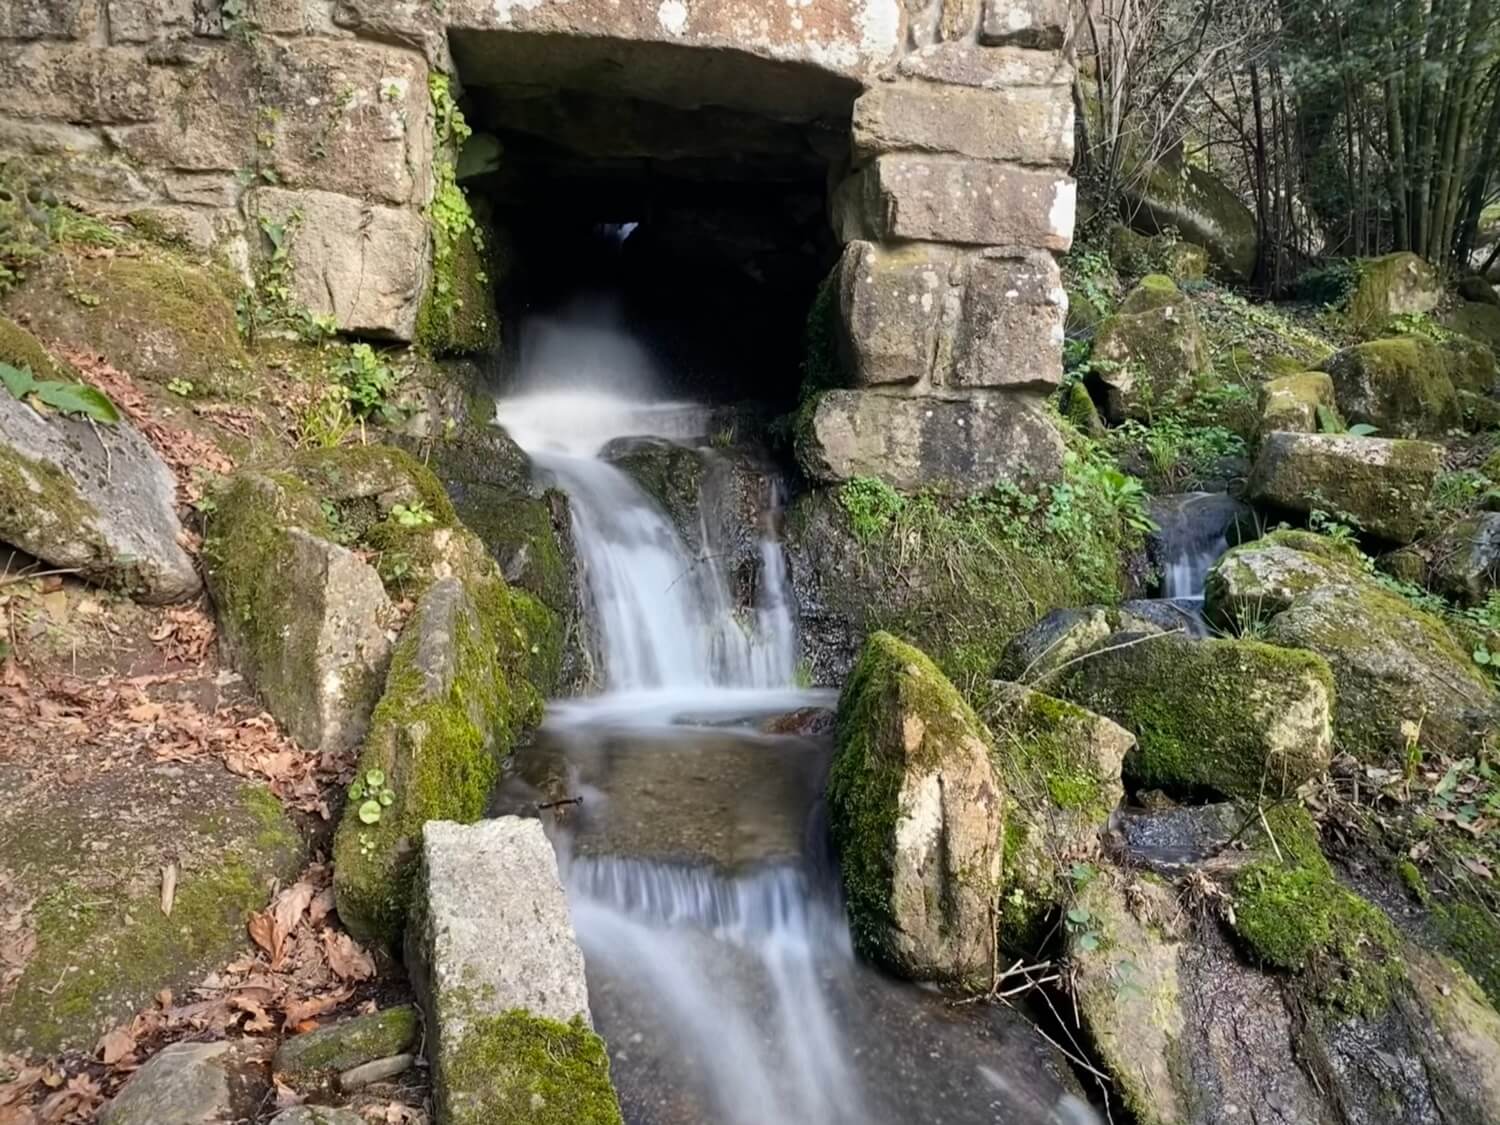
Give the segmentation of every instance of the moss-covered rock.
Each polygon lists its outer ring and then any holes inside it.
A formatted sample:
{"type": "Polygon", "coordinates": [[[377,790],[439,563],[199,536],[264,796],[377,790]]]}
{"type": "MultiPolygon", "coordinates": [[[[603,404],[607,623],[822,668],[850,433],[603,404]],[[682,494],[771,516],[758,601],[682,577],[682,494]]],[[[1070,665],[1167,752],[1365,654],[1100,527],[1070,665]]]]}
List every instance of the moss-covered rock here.
{"type": "Polygon", "coordinates": [[[1337,747],[1364,762],[1399,768],[1414,740],[1430,753],[1458,756],[1480,752],[1485,732],[1500,720],[1495,693],[1441,620],[1369,581],[1319,586],[1298,595],[1286,610],[1271,619],[1264,633],[1271,642],[1321,653],[1332,670],[1338,693],[1334,732],[1337,747]]]}
{"type": "Polygon", "coordinates": [[[520,1010],[476,1021],[449,1052],[439,1079],[439,1102],[454,1125],[621,1125],[622,1117],[610,1079],[608,1054],[603,1040],[577,1017],[567,1025],[520,1010]]]}
{"type": "Polygon", "coordinates": [[[1443,296],[1442,280],[1436,269],[1414,253],[1403,251],[1355,263],[1355,283],[1345,306],[1344,319],[1350,329],[1358,334],[1375,335],[1384,330],[1393,317],[1400,315],[1429,313],[1437,307],[1443,296]]]}
{"type": "Polygon", "coordinates": [[[429,819],[470,823],[481,817],[503,760],[521,732],[540,718],[541,696],[535,681],[556,669],[556,652],[542,649],[553,644],[551,615],[526,594],[509,589],[498,575],[461,582],[453,577],[438,580],[425,593],[396,644],[384,690],[373,716],[335,839],[335,888],[340,917],[357,938],[398,949],[416,867],[422,827],[429,819]]]}
{"type": "Polygon", "coordinates": [[[1081,433],[1092,438],[1102,438],[1106,432],[1105,424],[1083,381],[1079,380],[1070,383],[1062,393],[1062,413],[1069,423],[1081,433]]]}
{"type": "Polygon", "coordinates": [[[62,254],[34,272],[8,302],[10,313],[25,320],[40,338],[67,341],[70,346],[102,356],[132,376],[164,386],[175,380],[191,385],[193,394],[224,398],[242,397],[252,389],[250,360],[238,333],[233,302],[237,286],[228,273],[196,264],[162,251],[148,250],[134,256],[91,257],[62,254]]]}
{"type": "Polygon", "coordinates": [[[993,736],[997,768],[1007,791],[999,934],[1001,942],[1019,953],[1033,949],[1047,917],[1067,896],[1071,866],[1097,859],[1102,834],[1124,794],[1120,771],[1123,759],[1136,743],[1133,736],[1115,723],[1075,705],[1013,683],[994,681],[976,691],[976,709],[993,736]]]}
{"type": "Polygon", "coordinates": [[[1464,301],[1456,305],[1445,320],[1446,326],[1487,346],[1496,354],[1500,354],[1500,305],[1494,301],[1486,302],[1464,301]]]}
{"type": "Polygon", "coordinates": [[[1307,531],[1279,531],[1228,551],[1210,570],[1205,587],[1205,611],[1210,621],[1226,629],[1244,631],[1290,607],[1299,596],[1323,586],[1366,581],[1355,547],[1307,531]]]}
{"type": "Polygon", "coordinates": [[[685,542],[692,543],[700,539],[699,512],[706,466],[701,454],[680,444],[657,438],[630,438],[614,441],[604,449],[602,456],[635,480],[670,517],[685,542]]]}
{"type": "Polygon", "coordinates": [[[1149,418],[1153,412],[1180,406],[1190,398],[1210,369],[1207,346],[1192,305],[1168,276],[1155,274],[1146,276],[1126,298],[1118,312],[1101,323],[1093,339],[1093,376],[1102,390],[1106,414],[1114,422],[1128,417],[1149,418]]]}
{"type": "Polygon", "coordinates": [[[58,359],[30,332],[9,318],[0,316],[0,363],[6,363],[16,367],[29,369],[38,380],[78,381],[78,376],[71,366],[58,359]]]}
{"type": "Polygon", "coordinates": [[[346,1019],[286,1039],[276,1051],[273,1066],[278,1076],[297,1088],[306,1089],[327,1084],[340,1073],[365,1063],[410,1051],[417,1045],[421,1029],[419,1013],[413,1005],[399,1005],[346,1019]]]}
{"type": "Polygon", "coordinates": [[[1277,855],[1248,866],[1234,878],[1234,930],[1249,951],[1264,964],[1307,975],[1313,995],[1344,1010],[1368,1018],[1380,1015],[1391,1002],[1393,989],[1404,976],[1398,939],[1387,916],[1377,907],[1339,884],[1322,852],[1317,829],[1305,809],[1297,805],[1281,805],[1265,814],[1277,855]]]}
{"type": "Polygon", "coordinates": [[[839,700],[836,749],[826,792],[831,833],[839,855],[853,938],[860,952],[913,979],[976,979],[989,972],[995,939],[992,905],[1001,870],[1004,796],[991,761],[992,747],[986,730],[953,686],[922,652],[886,633],[871,636],[839,700]]]}
{"type": "Polygon", "coordinates": [[[1433,563],[1427,576],[1436,589],[1461,604],[1475,605],[1483,603],[1492,591],[1500,586],[1500,512],[1482,512],[1464,518],[1446,528],[1429,543],[1433,563]]]}
{"type": "Polygon", "coordinates": [[[289,473],[242,472],[231,479],[216,497],[216,512],[203,548],[209,587],[219,611],[221,634],[235,666],[247,677],[269,710],[302,745],[332,750],[353,747],[363,736],[384,676],[395,614],[377,572],[347,548],[332,542],[333,532],[318,497],[304,481],[289,473]]]}
{"type": "Polygon", "coordinates": [[[265,907],[272,880],[293,878],[307,855],[303,837],[266,787],[231,776],[215,763],[185,763],[172,772],[126,763],[89,773],[78,784],[17,792],[0,780],[0,796],[9,808],[0,831],[0,865],[8,875],[0,895],[18,895],[31,906],[20,914],[33,943],[7,998],[0,987],[6,1015],[0,1036],[8,1049],[47,1055],[63,1049],[91,1051],[102,1033],[127,1020],[164,987],[182,994],[245,946],[247,914],[265,907]],[[161,872],[169,863],[177,865],[176,893],[170,916],[161,911],[161,872]]]}
{"type": "Polygon", "coordinates": [[[1255,218],[1236,193],[1207,170],[1177,159],[1158,159],[1140,163],[1138,157],[1127,155],[1126,177],[1122,180],[1124,200],[1136,228],[1152,234],[1174,230],[1188,242],[1205,248],[1217,269],[1233,280],[1249,281],[1256,267],[1259,237],[1255,218]]]}
{"type": "Polygon", "coordinates": [[[1415,540],[1426,518],[1428,500],[1442,465],[1443,447],[1427,442],[1383,439],[1342,434],[1312,434],[1273,431],[1262,441],[1249,483],[1249,494],[1254,501],[1280,510],[1307,514],[1317,510],[1329,513],[1373,535],[1399,544],[1415,540]]]}
{"type": "Polygon", "coordinates": [[[1332,378],[1340,409],[1349,421],[1371,425],[1390,436],[1416,436],[1439,435],[1463,421],[1459,391],[1487,392],[1495,381],[1495,360],[1487,348],[1460,339],[1439,343],[1421,336],[1411,335],[1375,340],[1342,350],[1322,366],[1332,378]]]}
{"type": "Polygon", "coordinates": [[[1248,641],[1196,640],[1173,634],[1117,634],[1071,667],[1059,669],[1039,683],[1044,689],[1115,720],[1137,737],[1137,749],[1125,759],[1125,775],[1146,786],[1206,789],[1229,795],[1286,794],[1326,769],[1330,758],[1334,686],[1327,663],[1315,654],[1248,641]]]}
{"type": "Polygon", "coordinates": [[[1259,394],[1259,432],[1288,431],[1313,433],[1319,431],[1319,408],[1332,413],[1334,421],[1340,421],[1334,386],[1330,376],[1323,372],[1303,372],[1271,379],[1261,386],[1259,394]]]}
{"type": "Polygon", "coordinates": [[[1162,274],[1177,282],[1202,280],[1206,275],[1209,263],[1209,253],[1202,247],[1165,235],[1145,236],[1122,225],[1114,225],[1110,231],[1110,260],[1115,269],[1126,275],[1162,274]]]}

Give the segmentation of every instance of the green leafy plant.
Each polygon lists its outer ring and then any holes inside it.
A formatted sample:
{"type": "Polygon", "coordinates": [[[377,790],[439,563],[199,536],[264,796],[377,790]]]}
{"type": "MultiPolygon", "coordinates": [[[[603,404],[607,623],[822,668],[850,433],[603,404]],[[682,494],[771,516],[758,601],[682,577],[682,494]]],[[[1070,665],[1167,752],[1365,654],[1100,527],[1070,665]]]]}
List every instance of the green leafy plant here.
{"type": "Polygon", "coordinates": [[[15,398],[24,401],[31,398],[67,416],[84,418],[93,422],[111,425],[118,424],[122,416],[108,397],[94,387],[83,384],[53,380],[37,380],[28,366],[17,367],[6,363],[0,363],[0,381],[15,398]]]}
{"type": "Polygon", "coordinates": [[[172,393],[182,397],[187,397],[192,395],[195,389],[195,384],[191,381],[180,377],[171,379],[167,384],[167,389],[172,393]]]}
{"type": "Polygon", "coordinates": [[[905,506],[905,499],[887,483],[876,478],[857,477],[846,482],[840,489],[839,502],[849,516],[854,534],[863,543],[882,535],[905,506]]]}
{"type": "Polygon", "coordinates": [[[429,525],[435,522],[435,514],[428,509],[423,501],[419,499],[408,505],[397,504],[392,507],[390,514],[397,524],[403,527],[411,528],[429,525]]]}
{"type": "Polygon", "coordinates": [[[347,405],[356,419],[377,419],[388,423],[399,421],[400,413],[391,400],[401,381],[401,374],[383,360],[368,343],[350,345],[332,365],[332,372],[347,392],[347,405]]]}

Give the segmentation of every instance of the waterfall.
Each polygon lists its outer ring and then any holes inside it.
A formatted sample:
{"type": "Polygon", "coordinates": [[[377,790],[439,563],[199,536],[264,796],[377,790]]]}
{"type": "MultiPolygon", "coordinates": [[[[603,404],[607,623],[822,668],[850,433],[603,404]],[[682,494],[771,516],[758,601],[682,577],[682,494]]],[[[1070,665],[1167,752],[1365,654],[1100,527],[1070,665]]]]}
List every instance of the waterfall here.
{"type": "Polygon", "coordinates": [[[597,697],[553,702],[534,744],[516,756],[514,807],[524,810],[566,794],[584,802],[548,817],[588,973],[593,1016],[610,1049],[613,1074],[630,1125],[898,1125],[921,1120],[961,1125],[1057,1121],[1068,1097],[1013,1040],[950,1015],[939,996],[882,979],[855,959],[818,809],[831,740],[760,732],[766,719],[834,701],[830,693],[795,689],[797,638],[786,561],[776,536],[781,498],[774,484],[763,506],[753,607],[737,612],[723,568],[709,547],[690,552],[670,518],[635,480],[600,455],[615,438],[652,436],[689,445],[707,435],[709,411],[656,396],[649,356],[596,306],[584,314],[525,327],[516,390],[497,404],[496,420],[531,457],[537,472],[569,495],[575,545],[601,651],[606,691],[597,697]]]}

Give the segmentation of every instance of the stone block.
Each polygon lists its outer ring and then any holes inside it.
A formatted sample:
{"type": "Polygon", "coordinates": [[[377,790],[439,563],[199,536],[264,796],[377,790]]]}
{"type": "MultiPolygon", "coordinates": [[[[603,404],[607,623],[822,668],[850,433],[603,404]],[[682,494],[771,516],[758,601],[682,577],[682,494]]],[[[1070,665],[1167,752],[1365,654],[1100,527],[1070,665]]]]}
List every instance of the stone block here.
{"type": "Polygon", "coordinates": [[[1411,542],[1421,529],[1432,487],[1442,467],[1443,446],[1425,442],[1332,434],[1274,432],[1264,436],[1249,484],[1252,500],[1303,514],[1319,508],[1349,514],[1365,532],[1398,543],[1411,542]]]}
{"type": "Polygon", "coordinates": [[[390,204],[425,203],[429,190],[432,127],[426,63],[419,54],[397,47],[311,39],[287,44],[262,88],[266,108],[258,125],[264,139],[262,156],[284,186],[315,188],[390,204]]]}
{"type": "Polygon", "coordinates": [[[1002,480],[1052,481],[1060,475],[1064,448],[1062,437],[1038,401],[1018,394],[989,394],[957,399],[891,394],[870,390],[833,390],[820,395],[797,443],[798,458],[806,472],[816,480],[833,483],[867,475],[882,479],[899,489],[913,491],[932,485],[945,485],[968,493],[1002,480]]]}
{"type": "Polygon", "coordinates": [[[974,245],[1025,246],[1064,251],[1071,247],[1076,203],[1076,184],[1066,173],[949,157],[889,155],[879,157],[840,184],[834,199],[835,227],[845,242],[862,238],[916,240],[974,245]]]}
{"type": "Polygon", "coordinates": [[[974,261],[969,269],[953,348],[951,369],[939,373],[939,381],[947,385],[970,388],[1026,388],[1044,390],[1055,388],[1062,378],[1062,345],[1068,304],[1057,263],[1049,254],[1038,252],[1019,257],[984,256],[974,261]]]}
{"type": "Polygon", "coordinates": [[[152,98],[162,109],[158,119],[148,124],[105,130],[110,142],[136,164],[186,172],[213,171],[231,173],[254,166],[258,158],[256,137],[260,124],[253,100],[248,93],[258,85],[253,54],[238,44],[210,51],[201,63],[192,66],[154,68],[152,98]]]}
{"type": "Polygon", "coordinates": [[[951,88],[925,82],[875,85],[855,102],[853,122],[854,159],[860,163],[884,153],[907,151],[954,154],[984,160],[1012,161],[1023,164],[1069,166],[1073,157],[1074,113],[1069,87],[1058,85],[1003,89],[951,88]]]}
{"type": "Polygon", "coordinates": [[[121,48],[33,44],[0,52],[0,89],[5,89],[7,112],[13,116],[98,124],[150,121],[156,111],[147,63],[139,54],[121,48]]]}
{"type": "Polygon", "coordinates": [[[985,0],[983,14],[979,28],[979,40],[981,44],[997,46],[1005,45],[1045,49],[1058,49],[1063,46],[1070,28],[1070,0],[985,0]]]}
{"type": "Polygon", "coordinates": [[[426,221],[414,210],[380,206],[330,192],[259,188],[251,193],[249,213],[282,224],[299,212],[290,251],[296,299],[314,315],[332,315],[345,332],[410,341],[413,337],[430,255],[426,221]]]}
{"type": "Polygon", "coordinates": [[[920,79],[949,86],[960,86],[995,89],[1060,85],[1066,87],[1071,85],[1074,69],[1061,51],[1038,51],[1015,47],[976,47],[970,44],[949,42],[925,45],[905,55],[897,66],[897,73],[904,78],[920,79]]]}
{"type": "Polygon", "coordinates": [[[94,4],[79,0],[6,0],[0,7],[0,39],[39,40],[75,40],[85,38],[92,29],[94,4]]]}
{"type": "Polygon", "coordinates": [[[943,248],[917,244],[889,248],[858,240],[846,246],[838,277],[841,350],[846,364],[858,384],[868,386],[884,384],[916,383],[930,376],[946,306],[957,303],[957,292],[951,281],[956,264],[954,253],[943,248]]]}
{"type": "Polygon", "coordinates": [[[194,17],[194,0],[107,0],[109,38],[112,44],[140,44],[172,36],[189,36],[193,33],[194,17]]]}

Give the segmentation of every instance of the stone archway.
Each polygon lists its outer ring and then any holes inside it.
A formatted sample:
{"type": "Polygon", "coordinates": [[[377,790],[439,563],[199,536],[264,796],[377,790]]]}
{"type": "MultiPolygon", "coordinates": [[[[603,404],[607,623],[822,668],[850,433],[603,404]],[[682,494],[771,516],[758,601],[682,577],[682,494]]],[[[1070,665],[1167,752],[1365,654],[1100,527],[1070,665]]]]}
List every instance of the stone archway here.
{"type": "Polygon", "coordinates": [[[717,128],[727,115],[799,132],[826,172],[831,228],[843,251],[837,277],[837,332],[849,385],[824,394],[803,425],[804,462],[813,475],[832,480],[869,473],[910,488],[939,480],[974,485],[1027,468],[1041,477],[1057,471],[1062,444],[1039,407],[1039,395],[1058,383],[1064,302],[1052,253],[1068,248],[1073,224],[1071,66],[1065,48],[1068,0],[445,0],[247,0],[227,11],[221,0],[168,0],[151,6],[107,0],[32,0],[0,16],[0,75],[11,95],[0,117],[0,147],[45,165],[63,193],[84,204],[116,210],[254,275],[266,225],[293,232],[288,256],[296,302],[352,334],[411,341],[432,279],[428,214],[434,191],[434,115],[428,75],[448,71],[468,85],[566,89],[579,96],[663,105],[717,128]]]}

